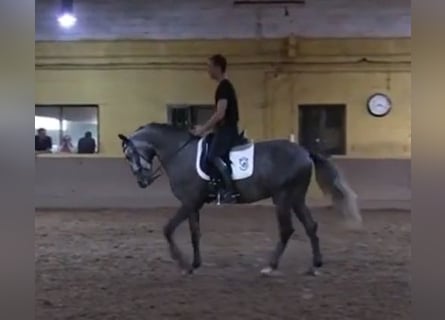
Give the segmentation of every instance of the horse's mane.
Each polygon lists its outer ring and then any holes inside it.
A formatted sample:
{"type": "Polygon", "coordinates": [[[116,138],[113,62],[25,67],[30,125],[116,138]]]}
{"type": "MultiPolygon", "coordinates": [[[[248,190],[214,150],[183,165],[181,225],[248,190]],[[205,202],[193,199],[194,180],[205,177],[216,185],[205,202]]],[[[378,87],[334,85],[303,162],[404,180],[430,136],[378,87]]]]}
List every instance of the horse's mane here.
{"type": "Polygon", "coordinates": [[[148,123],[139,127],[136,131],[139,131],[149,127],[156,129],[159,129],[167,133],[180,133],[184,134],[189,132],[188,131],[187,129],[179,128],[171,124],[167,123],[166,123],[150,122],[152,123],[148,123]]]}
{"type": "Polygon", "coordinates": [[[158,128],[170,132],[178,133],[182,132],[186,132],[188,130],[181,128],[179,128],[171,124],[167,123],[161,123],[153,122],[148,124],[148,126],[150,126],[154,128],[158,128]]]}

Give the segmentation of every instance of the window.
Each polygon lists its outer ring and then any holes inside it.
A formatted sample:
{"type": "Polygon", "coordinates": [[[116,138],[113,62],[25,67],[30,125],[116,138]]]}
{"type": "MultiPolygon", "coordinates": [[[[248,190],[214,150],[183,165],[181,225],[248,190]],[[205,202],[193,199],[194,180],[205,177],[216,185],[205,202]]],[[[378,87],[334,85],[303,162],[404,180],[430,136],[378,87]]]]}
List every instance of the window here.
{"type": "Polygon", "coordinates": [[[344,155],[346,152],[346,105],[299,105],[299,140],[300,144],[311,150],[322,152],[331,155],[344,155]]]}
{"type": "Polygon", "coordinates": [[[71,137],[72,143],[76,152],[77,148],[78,140],[84,136],[87,131],[91,132],[93,137],[96,141],[96,146],[99,145],[98,141],[99,136],[98,131],[98,105],[35,105],[35,129],[44,128],[52,139],[52,151],[55,152],[59,150],[63,136],[67,135],[71,137]]]}
{"type": "Polygon", "coordinates": [[[205,123],[209,119],[213,113],[214,109],[213,105],[169,105],[168,108],[168,121],[175,126],[181,128],[191,128],[196,125],[205,123]]]}

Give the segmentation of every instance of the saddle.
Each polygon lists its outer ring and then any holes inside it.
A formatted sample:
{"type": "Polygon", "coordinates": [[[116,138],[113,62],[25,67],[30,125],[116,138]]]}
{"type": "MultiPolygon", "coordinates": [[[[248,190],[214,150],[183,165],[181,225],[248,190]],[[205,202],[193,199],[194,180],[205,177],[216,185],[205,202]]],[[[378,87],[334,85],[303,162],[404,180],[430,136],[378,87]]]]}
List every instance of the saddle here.
{"type": "MultiPolygon", "coordinates": [[[[222,156],[222,160],[226,163],[230,171],[233,180],[241,180],[249,178],[253,174],[254,166],[254,142],[245,137],[245,133],[243,130],[236,138],[228,153],[222,156]]],[[[217,199],[221,183],[220,173],[208,159],[209,150],[214,137],[214,134],[209,134],[199,140],[198,143],[196,163],[196,169],[198,174],[203,180],[208,181],[210,189],[207,201],[209,203],[217,199]]]]}
{"type": "MultiPolygon", "coordinates": [[[[244,130],[239,133],[230,149],[227,153],[222,156],[223,161],[230,167],[231,164],[229,155],[231,151],[244,149],[242,148],[245,147],[249,147],[250,143],[249,139],[246,138],[244,134],[244,130]]],[[[202,154],[205,161],[208,162],[208,153],[214,137],[214,133],[210,133],[204,137],[202,154]]]]}
{"type": "MultiPolygon", "coordinates": [[[[208,160],[208,155],[210,147],[214,137],[214,133],[210,133],[204,137],[202,147],[202,155],[201,166],[209,171],[215,171],[213,172],[209,172],[211,177],[215,177],[213,173],[217,173],[212,164],[208,160]]],[[[222,156],[222,160],[227,164],[230,169],[231,167],[230,152],[236,150],[241,150],[250,146],[250,142],[245,136],[245,132],[244,130],[239,133],[234,142],[231,148],[227,153],[222,156]]]]}

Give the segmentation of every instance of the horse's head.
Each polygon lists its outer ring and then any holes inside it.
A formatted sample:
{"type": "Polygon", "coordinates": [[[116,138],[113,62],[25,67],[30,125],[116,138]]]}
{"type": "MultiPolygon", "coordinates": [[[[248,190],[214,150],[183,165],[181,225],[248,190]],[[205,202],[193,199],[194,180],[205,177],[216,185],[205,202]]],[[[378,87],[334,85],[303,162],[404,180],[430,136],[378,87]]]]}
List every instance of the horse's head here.
{"type": "Polygon", "coordinates": [[[153,159],[156,155],[154,148],[146,141],[140,141],[134,138],[129,138],[122,134],[119,134],[118,136],[122,143],[122,149],[126,159],[130,166],[132,172],[136,178],[138,184],[141,188],[145,188],[149,186],[158,176],[153,176],[153,167],[152,163],[153,159]]]}

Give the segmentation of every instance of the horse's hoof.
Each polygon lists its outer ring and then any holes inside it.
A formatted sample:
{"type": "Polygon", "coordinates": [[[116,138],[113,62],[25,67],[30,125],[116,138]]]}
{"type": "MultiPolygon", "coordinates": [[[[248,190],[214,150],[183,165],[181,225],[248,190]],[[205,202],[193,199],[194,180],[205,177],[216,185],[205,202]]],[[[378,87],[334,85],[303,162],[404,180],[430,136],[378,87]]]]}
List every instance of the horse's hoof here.
{"type": "Polygon", "coordinates": [[[191,267],[190,269],[185,269],[181,271],[181,273],[184,277],[185,276],[193,275],[194,271],[191,267]]]}
{"type": "Polygon", "coordinates": [[[321,268],[323,266],[323,262],[321,258],[318,258],[314,260],[313,264],[313,268],[321,268]]]}
{"type": "Polygon", "coordinates": [[[312,268],[309,268],[309,270],[307,270],[305,274],[309,276],[313,276],[315,277],[321,275],[321,273],[319,269],[314,267],[310,267],[312,268]]]}
{"type": "Polygon", "coordinates": [[[267,268],[263,268],[261,271],[261,274],[266,275],[267,275],[273,272],[273,269],[270,267],[265,267],[267,268]]]}
{"type": "Polygon", "coordinates": [[[261,275],[270,277],[271,276],[278,276],[279,274],[279,272],[277,270],[270,267],[266,267],[261,270],[261,275]]]}

